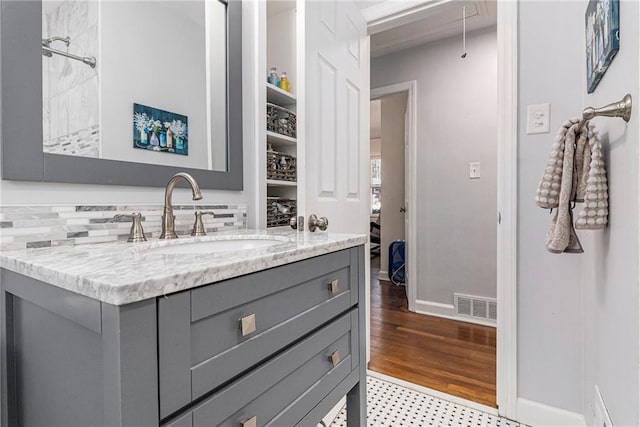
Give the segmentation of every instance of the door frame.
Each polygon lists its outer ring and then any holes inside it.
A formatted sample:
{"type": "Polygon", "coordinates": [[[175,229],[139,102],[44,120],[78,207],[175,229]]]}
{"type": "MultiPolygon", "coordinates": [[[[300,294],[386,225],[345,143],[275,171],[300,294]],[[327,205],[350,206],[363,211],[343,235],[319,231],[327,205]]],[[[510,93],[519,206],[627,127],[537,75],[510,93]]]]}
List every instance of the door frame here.
{"type": "MultiPolygon", "coordinates": [[[[498,81],[497,138],[497,325],[496,399],[499,415],[512,419],[517,419],[517,232],[517,186],[518,94],[518,1],[499,1],[497,3],[497,77],[498,81]]],[[[424,0],[410,3],[387,1],[364,12],[371,34],[418,19],[426,13],[440,8],[452,0],[424,0]]],[[[416,244],[415,225],[411,226],[415,213],[415,182],[411,182],[408,229],[406,233],[408,243],[407,254],[415,253],[411,246],[416,244]]],[[[395,92],[407,91],[406,86],[410,81],[371,90],[371,99],[381,94],[395,93],[391,89],[396,85],[395,92]]],[[[415,287],[408,286],[409,309],[412,310],[411,301],[415,301],[415,287]]],[[[415,266],[408,255],[408,267],[409,277],[415,277],[415,266]]],[[[416,135],[416,116],[412,116],[410,138],[416,135]]],[[[412,98],[414,115],[416,97],[412,98]]],[[[367,354],[369,354],[369,338],[367,335],[367,354]]]]}
{"type": "MultiPolygon", "coordinates": [[[[417,298],[416,288],[409,283],[415,280],[417,271],[414,258],[409,255],[416,252],[416,226],[415,222],[416,214],[415,200],[417,200],[416,186],[417,144],[417,81],[413,80],[371,89],[369,98],[373,101],[391,95],[403,93],[407,93],[407,108],[406,113],[409,119],[408,133],[405,137],[405,142],[408,146],[405,150],[404,168],[405,180],[405,200],[409,200],[409,205],[405,206],[407,218],[406,219],[407,229],[405,230],[406,252],[405,264],[407,269],[407,276],[409,281],[407,285],[407,295],[409,310],[415,311],[415,302],[417,298]]],[[[367,349],[370,345],[369,337],[367,337],[367,349]]],[[[382,245],[380,255],[383,256],[382,245]]]]}
{"type": "Polygon", "coordinates": [[[517,419],[517,254],[517,230],[518,172],[517,168],[518,120],[518,1],[498,1],[497,5],[498,115],[497,163],[498,167],[497,180],[498,189],[497,194],[498,223],[497,232],[497,379],[496,385],[498,410],[499,414],[511,419],[517,419]]]}

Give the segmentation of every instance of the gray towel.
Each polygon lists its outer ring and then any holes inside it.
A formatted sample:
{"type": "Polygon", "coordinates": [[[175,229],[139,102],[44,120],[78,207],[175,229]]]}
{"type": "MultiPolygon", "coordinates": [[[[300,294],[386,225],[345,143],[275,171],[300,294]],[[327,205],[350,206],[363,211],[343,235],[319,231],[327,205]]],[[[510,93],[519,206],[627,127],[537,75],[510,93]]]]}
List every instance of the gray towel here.
{"type": "Polygon", "coordinates": [[[562,124],[554,141],[535,199],[538,206],[549,209],[557,209],[547,236],[546,246],[549,251],[555,253],[582,253],[583,249],[573,227],[572,207],[575,202],[585,202],[576,222],[576,229],[598,229],[606,227],[608,212],[606,174],[599,135],[592,125],[587,122],[580,130],[576,129],[580,119],[571,119],[562,124]]]}

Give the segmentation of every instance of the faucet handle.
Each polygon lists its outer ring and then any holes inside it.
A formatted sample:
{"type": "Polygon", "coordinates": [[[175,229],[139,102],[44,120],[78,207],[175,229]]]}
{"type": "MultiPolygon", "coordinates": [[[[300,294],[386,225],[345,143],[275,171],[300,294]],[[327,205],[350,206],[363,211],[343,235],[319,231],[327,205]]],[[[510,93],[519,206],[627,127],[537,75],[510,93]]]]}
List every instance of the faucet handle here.
{"type": "Polygon", "coordinates": [[[118,214],[113,217],[113,219],[118,220],[125,218],[132,218],[132,224],[127,242],[142,242],[147,241],[144,232],[141,221],[142,215],[141,213],[133,213],[131,214],[118,214]]]}
{"type": "Polygon", "coordinates": [[[210,215],[215,216],[214,212],[210,211],[203,211],[195,210],[195,220],[193,228],[190,236],[206,236],[206,231],[202,219],[202,215],[210,215]]]}

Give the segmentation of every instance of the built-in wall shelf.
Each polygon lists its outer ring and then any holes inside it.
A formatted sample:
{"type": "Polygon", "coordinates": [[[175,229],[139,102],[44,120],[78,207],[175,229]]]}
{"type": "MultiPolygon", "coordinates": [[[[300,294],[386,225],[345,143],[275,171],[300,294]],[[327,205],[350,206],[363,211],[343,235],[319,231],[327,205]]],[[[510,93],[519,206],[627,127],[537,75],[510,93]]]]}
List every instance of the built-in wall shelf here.
{"type": "Polygon", "coordinates": [[[271,143],[274,145],[287,145],[294,146],[297,142],[296,138],[294,138],[284,135],[280,134],[270,131],[266,131],[267,142],[271,143]]]}
{"type": "Polygon", "coordinates": [[[266,182],[267,182],[267,186],[278,187],[295,187],[297,186],[297,182],[287,181],[275,180],[267,179],[266,182]]]}
{"type": "Polygon", "coordinates": [[[297,134],[296,125],[302,123],[305,109],[298,109],[298,96],[304,100],[304,88],[299,88],[297,76],[300,66],[298,59],[298,50],[303,43],[299,43],[299,33],[296,24],[298,20],[297,5],[303,3],[298,0],[266,0],[266,55],[262,55],[260,69],[265,70],[261,96],[265,103],[277,106],[273,108],[265,105],[260,114],[266,114],[266,123],[261,120],[260,138],[261,156],[265,155],[262,175],[267,184],[260,188],[261,195],[258,208],[265,213],[264,227],[288,226],[289,220],[297,214],[297,201],[303,186],[298,186],[297,178],[301,177],[302,171],[297,168],[297,159],[304,151],[304,136],[302,132],[297,134]],[[278,75],[287,74],[291,93],[267,81],[267,75],[271,68],[275,68],[278,75]],[[290,204],[294,207],[284,212],[275,203],[285,205],[290,204]],[[276,123],[269,122],[276,119],[275,114],[278,120],[292,120],[287,123],[280,122],[276,123]],[[288,113],[295,114],[295,123],[288,113]],[[294,181],[284,181],[289,178],[294,181]]]}
{"type": "Polygon", "coordinates": [[[297,103],[295,95],[267,82],[266,84],[267,92],[267,102],[282,106],[285,106],[297,103]]]}

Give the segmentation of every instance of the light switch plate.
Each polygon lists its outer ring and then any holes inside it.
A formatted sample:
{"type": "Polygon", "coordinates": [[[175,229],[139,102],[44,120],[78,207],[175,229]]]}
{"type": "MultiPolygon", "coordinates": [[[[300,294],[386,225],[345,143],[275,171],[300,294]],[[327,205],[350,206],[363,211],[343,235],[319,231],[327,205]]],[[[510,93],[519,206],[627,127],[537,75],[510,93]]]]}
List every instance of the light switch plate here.
{"type": "Polygon", "coordinates": [[[479,179],[480,177],[480,162],[470,162],[469,165],[469,179],[479,179]]]}
{"type": "Polygon", "coordinates": [[[527,117],[526,134],[533,134],[550,133],[550,103],[543,104],[529,105],[527,108],[527,117]]]}

